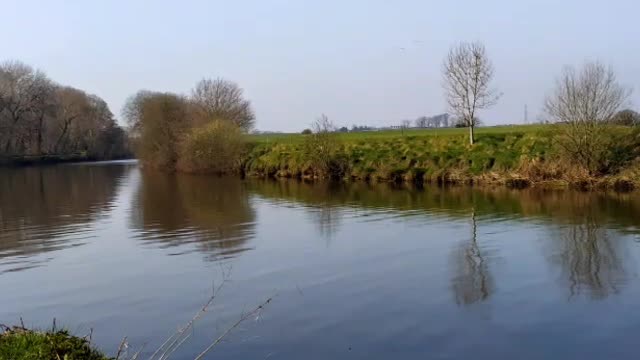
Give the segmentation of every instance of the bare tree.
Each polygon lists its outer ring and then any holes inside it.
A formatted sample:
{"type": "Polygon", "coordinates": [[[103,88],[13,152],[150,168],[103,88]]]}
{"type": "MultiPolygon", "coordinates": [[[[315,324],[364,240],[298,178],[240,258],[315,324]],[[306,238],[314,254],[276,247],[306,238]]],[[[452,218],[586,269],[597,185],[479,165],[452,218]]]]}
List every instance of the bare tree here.
{"type": "Polygon", "coordinates": [[[428,123],[428,118],[425,116],[424,116],[417,118],[415,121],[415,126],[418,128],[426,128],[428,123]]]}
{"type": "Polygon", "coordinates": [[[242,89],[235,83],[219,78],[213,80],[209,79],[204,79],[200,81],[192,91],[192,99],[197,108],[204,119],[204,122],[219,120],[231,121],[245,131],[250,131],[254,124],[255,116],[250,101],[244,98],[242,89]]]}
{"type": "Polygon", "coordinates": [[[545,110],[548,116],[555,122],[561,124],[558,128],[559,134],[559,144],[572,161],[577,163],[587,170],[592,174],[599,171],[605,159],[612,137],[605,131],[608,124],[617,112],[626,102],[631,94],[631,90],[620,85],[617,81],[614,71],[598,62],[584,64],[582,69],[578,72],[572,67],[566,67],[557,81],[554,94],[545,101],[545,110]]]}
{"type": "Polygon", "coordinates": [[[2,132],[1,136],[3,141],[1,151],[7,154],[29,152],[29,147],[34,142],[33,138],[42,139],[42,133],[44,117],[43,106],[48,101],[52,86],[50,81],[43,72],[34,69],[26,64],[16,61],[9,61],[0,65],[0,128],[2,132]]]}
{"type": "Polygon", "coordinates": [[[58,156],[82,154],[86,157],[100,158],[98,154],[111,154],[122,156],[129,139],[119,128],[105,102],[95,95],[89,95],[80,90],[55,84],[42,72],[16,60],[0,64],[0,156],[19,159],[31,156],[57,155],[58,156]],[[107,143],[109,137],[118,140],[117,147],[107,143]],[[102,151],[98,146],[108,146],[109,152],[102,151]]]}
{"type": "Polygon", "coordinates": [[[411,124],[411,121],[409,120],[402,120],[400,127],[401,127],[402,135],[404,135],[405,130],[410,128],[411,124]]]}
{"type": "Polygon", "coordinates": [[[66,147],[69,141],[70,135],[75,122],[79,122],[82,117],[86,117],[90,107],[86,93],[80,90],[70,87],[61,87],[57,89],[58,107],[58,114],[57,118],[58,122],[58,135],[53,148],[54,153],[58,153],[66,147]]]}
{"type": "Polygon", "coordinates": [[[476,125],[477,111],[495,105],[499,99],[500,95],[496,90],[490,87],[494,72],[493,66],[486,53],[484,45],[478,42],[470,43],[463,42],[451,48],[444,62],[443,71],[445,93],[450,110],[461,119],[469,128],[470,144],[474,144],[474,129],[476,125]]]}
{"type": "Polygon", "coordinates": [[[335,132],[336,128],[336,127],[333,122],[329,119],[327,115],[323,114],[318,118],[312,124],[313,133],[318,134],[323,134],[335,132]]]}

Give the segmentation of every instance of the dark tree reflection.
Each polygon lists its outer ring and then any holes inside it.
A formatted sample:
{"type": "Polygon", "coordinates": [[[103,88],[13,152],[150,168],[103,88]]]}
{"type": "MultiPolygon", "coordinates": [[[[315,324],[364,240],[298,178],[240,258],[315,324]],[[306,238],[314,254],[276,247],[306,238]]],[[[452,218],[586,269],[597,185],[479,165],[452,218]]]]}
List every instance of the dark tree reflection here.
{"type": "Polygon", "coordinates": [[[254,236],[255,213],[244,183],[236,178],[223,178],[211,176],[193,176],[147,172],[142,172],[142,178],[132,208],[132,226],[138,229],[138,237],[146,243],[163,248],[174,248],[178,253],[196,250],[206,255],[208,259],[213,260],[234,255],[247,249],[247,241],[254,236]]]}
{"type": "Polygon", "coordinates": [[[567,283],[570,298],[582,294],[594,299],[601,299],[617,292],[627,279],[627,273],[625,266],[624,243],[616,232],[604,228],[590,215],[582,217],[582,221],[561,226],[557,233],[553,235],[552,262],[560,266],[562,281],[567,283]]]}
{"type": "Polygon", "coordinates": [[[489,268],[488,258],[478,243],[477,232],[477,223],[475,210],[473,210],[471,216],[471,234],[470,239],[454,249],[452,260],[453,268],[452,289],[454,294],[455,300],[458,305],[469,305],[487,300],[492,295],[495,290],[495,282],[489,268]]]}
{"type": "Polygon", "coordinates": [[[89,224],[102,214],[110,209],[117,194],[119,184],[127,177],[134,164],[83,164],[81,165],[68,165],[6,169],[0,170],[0,263],[6,271],[14,271],[39,265],[34,256],[43,253],[79,245],[84,243],[89,224]]]}

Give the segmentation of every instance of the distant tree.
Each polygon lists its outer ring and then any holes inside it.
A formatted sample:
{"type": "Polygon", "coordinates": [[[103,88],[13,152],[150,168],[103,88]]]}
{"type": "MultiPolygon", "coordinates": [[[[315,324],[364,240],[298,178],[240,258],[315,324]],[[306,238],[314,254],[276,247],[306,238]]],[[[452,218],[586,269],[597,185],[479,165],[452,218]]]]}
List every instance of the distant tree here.
{"type": "Polygon", "coordinates": [[[494,72],[493,66],[487,55],[484,45],[478,42],[468,43],[463,42],[451,48],[444,62],[443,71],[445,94],[451,111],[466,123],[469,128],[469,135],[470,145],[474,143],[474,133],[476,114],[478,110],[487,108],[496,104],[500,96],[496,91],[490,87],[494,72]]]}
{"type": "Polygon", "coordinates": [[[307,128],[308,129],[304,129],[301,133],[304,135],[308,135],[313,133],[312,130],[307,128]]]}
{"type": "Polygon", "coordinates": [[[244,98],[242,89],[235,83],[219,78],[215,79],[203,79],[196,85],[192,92],[191,98],[201,119],[205,122],[220,120],[230,121],[248,133],[254,127],[255,116],[250,101],[244,98]]]}
{"type": "MultiPolygon", "coordinates": [[[[459,118],[455,120],[454,127],[457,128],[467,128],[469,125],[470,124],[466,121],[462,119],[459,118]]],[[[473,123],[475,127],[478,127],[483,125],[481,118],[475,117],[473,123]]]]}
{"type": "Polygon", "coordinates": [[[637,112],[629,109],[625,109],[620,111],[613,116],[610,122],[615,125],[626,126],[640,126],[640,114],[637,112]]]}
{"type": "MultiPolygon", "coordinates": [[[[102,158],[100,154],[104,154],[100,147],[105,144],[99,141],[105,132],[115,131],[118,127],[105,101],[96,96],[88,94],[81,90],[56,84],[42,72],[20,62],[11,61],[0,64],[0,156],[62,155],[79,154],[94,158],[102,158]]],[[[123,142],[117,145],[127,146],[123,142]]]]}
{"type": "Polygon", "coordinates": [[[426,128],[428,124],[428,118],[425,116],[421,116],[423,117],[420,117],[415,120],[415,124],[417,128],[426,128]]]}
{"type": "Polygon", "coordinates": [[[402,120],[400,127],[402,132],[402,135],[404,135],[405,130],[409,129],[411,126],[411,121],[409,120],[402,120]]]}
{"type": "Polygon", "coordinates": [[[128,158],[132,156],[132,151],[130,147],[128,136],[125,130],[118,126],[115,121],[106,125],[102,132],[101,131],[97,139],[97,144],[94,155],[98,158],[103,159],[117,159],[128,158]]]}
{"type": "Polygon", "coordinates": [[[342,127],[337,131],[342,132],[344,133],[349,131],[350,130],[346,127],[342,127]]]}
{"type": "Polygon", "coordinates": [[[579,71],[567,66],[557,81],[554,94],[546,100],[545,111],[552,120],[562,125],[557,127],[559,133],[558,142],[568,160],[581,166],[591,174],[602,172],[607,165],[609,152],[614,140],[607,126],[630,96],[631,90],[624,87],[618,83],[614,71],[609,67],[597,62],[588,63],[579,71]]]}

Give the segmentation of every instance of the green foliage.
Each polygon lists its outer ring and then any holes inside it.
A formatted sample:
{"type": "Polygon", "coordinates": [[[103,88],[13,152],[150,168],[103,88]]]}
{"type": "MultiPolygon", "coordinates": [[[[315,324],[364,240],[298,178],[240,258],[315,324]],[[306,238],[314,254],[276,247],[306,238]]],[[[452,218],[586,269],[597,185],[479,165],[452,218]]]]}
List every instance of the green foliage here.
{"type": "Polygon", "coordinates": [[[177,166],[178,170],[189,172],[226,173],[238,171],[242,154],[246,146],[245,144],[244,135],[239,127],[228,121],[214,121],[202,127],[193,129],[185,136],[180,145],[179,158],[177,166]]]}
{"type": "Polygon", "coordinates": [[[86,339],[73,336],[66,330],[52,331],[43,332],[20,329],[12,329],[0,334],[0,359],[13,360],[108,360],[109,358],[91,347],[89,343],[86,339]]]}

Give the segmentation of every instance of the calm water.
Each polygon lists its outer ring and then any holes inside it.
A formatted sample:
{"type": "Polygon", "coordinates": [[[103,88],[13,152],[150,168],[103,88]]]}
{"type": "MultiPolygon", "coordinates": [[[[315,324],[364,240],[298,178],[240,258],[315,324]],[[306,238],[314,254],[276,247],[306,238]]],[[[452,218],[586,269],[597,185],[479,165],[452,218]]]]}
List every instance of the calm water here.
{"type": "Polygon", "coordinates": [[[114,352],[123,336],[128,336],[133,349],[145,343],[150,350],[192,317],[227,271],[230,275],[211,312],[198,322],[188,343],[174,356],[178,359],[191,359],[244,311],[273,296],[273,303],[258,317],[251,319],[208,356],[217,359],[352,359],[429,358],[440,359],[553,358],[570,359],[637,358],[640,327],[638,265],[640,258],[640,198],[636,195],[610,195],[567,192],[452,189],[394,189],[388,186],[308,184],[168,175],[142,172],[133,162],[0,170],[0,323],[17,323],[22,315],[27,325],[49,327],[54,317],[79,335],[94,327],[94,339],[101,348],[114,352]]]}

